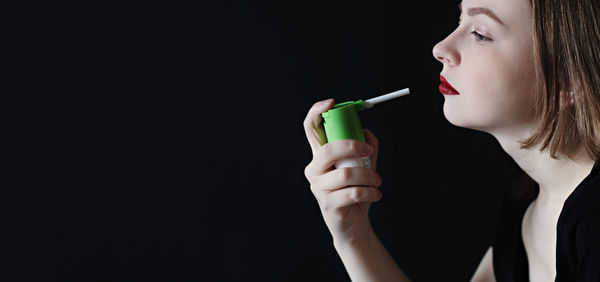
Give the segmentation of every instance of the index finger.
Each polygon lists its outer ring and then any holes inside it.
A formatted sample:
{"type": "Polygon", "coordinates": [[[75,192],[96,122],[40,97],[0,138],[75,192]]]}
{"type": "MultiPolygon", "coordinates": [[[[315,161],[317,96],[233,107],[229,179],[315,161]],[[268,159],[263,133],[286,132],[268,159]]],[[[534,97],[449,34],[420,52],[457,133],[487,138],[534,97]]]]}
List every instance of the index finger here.
{"type": "Polygon", "coordinates": [[[304,121],[304,127],[306,135],[314,155],[317,149],[327,142],[326,135],[322,124],[321,123],[322,120],[321,113],[326,111],[330,109],[334,104],[334,99],[328,99],[316,103],[312,106],[307,115],[304,121]]]}

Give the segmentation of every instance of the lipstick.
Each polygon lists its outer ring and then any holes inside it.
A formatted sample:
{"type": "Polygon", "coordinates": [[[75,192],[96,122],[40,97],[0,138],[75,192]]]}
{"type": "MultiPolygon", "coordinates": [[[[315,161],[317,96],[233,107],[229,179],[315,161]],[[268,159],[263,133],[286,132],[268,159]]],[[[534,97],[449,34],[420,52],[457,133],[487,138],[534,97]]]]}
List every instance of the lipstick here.
{"type": "Polygon", "coordinates": [[[458,95],[460,94],[457,90],[453,88],[443,75],[440,75],[440,79],[441,83],[439,86],[439,90],[442,94],[447,95],[458,95]]]}

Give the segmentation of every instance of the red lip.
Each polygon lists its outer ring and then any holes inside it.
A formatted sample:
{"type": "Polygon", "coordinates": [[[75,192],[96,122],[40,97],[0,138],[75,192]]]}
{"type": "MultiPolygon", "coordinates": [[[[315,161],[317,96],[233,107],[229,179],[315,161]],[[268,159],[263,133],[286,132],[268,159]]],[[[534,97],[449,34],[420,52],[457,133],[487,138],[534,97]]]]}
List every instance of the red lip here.
{"type": "Polygon", "coordinates": [[[440,79],[441,83],[439,86],[439,90],[442,94],[447,95],[459,95],[460,93],[452,87],[443,75],[440,75],[440,79]]]}

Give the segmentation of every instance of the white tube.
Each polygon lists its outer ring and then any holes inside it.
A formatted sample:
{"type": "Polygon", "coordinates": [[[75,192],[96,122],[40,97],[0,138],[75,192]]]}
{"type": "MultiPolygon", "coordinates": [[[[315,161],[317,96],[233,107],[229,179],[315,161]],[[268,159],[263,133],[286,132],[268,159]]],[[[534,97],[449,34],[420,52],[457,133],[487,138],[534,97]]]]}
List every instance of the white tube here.
{"type": "Polygon", "coordinates": [[[367,109],[373,107],[373,105],[386,101],[399,97],[404,96],[410,94],[410,92],[409,88],[405,88],[405,89],[400,90],[387,94],[383,95],[363,101],[367,109]]]}

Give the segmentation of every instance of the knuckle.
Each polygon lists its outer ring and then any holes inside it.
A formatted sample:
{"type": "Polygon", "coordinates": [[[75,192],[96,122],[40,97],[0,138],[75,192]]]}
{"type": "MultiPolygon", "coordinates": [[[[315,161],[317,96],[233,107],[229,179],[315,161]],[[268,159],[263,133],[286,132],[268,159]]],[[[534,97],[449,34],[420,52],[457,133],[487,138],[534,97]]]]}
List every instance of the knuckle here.
{"type": "Polygon", "coordinates": [[[332,150],[331,145],[331,143],[325,143],[319,150],[321,155],[326,156],[330,155],[332,150]]]}
{"type": "Polygon", "coordinates": [[[311,166],[312,162],[310,163],[305,167],[304,172],[305,178],[310,181],[311,175],[310,177],[311,166]]]}
{"type": "Polygon", "coordinates": [[[304,119],[303,123],[303,126],[306,128],[310,128],[311,125],[311,121],[310,116],[308,116],[304,119]]]}
{"type": "Polygon", "coordinates": [[[380,175],[378,173],[374,172],[372,173],[374,173],[374,177],[376,181],[375,180],[376,186],[376,187],[380,186],[382,183],[382,179],[380,175]]]}
{"type": "Polygon", "coordinates": [[[337,169],[339,170],[338,175],[340,182],[346,182],[352,178],[352,175],[353,173],[351,169],[346,167],[344,168],[337,169]]]}
{"type": "Polygon", "coordinates": [[[358,142],[352,141],[352,140],[348,142],[348,147],[349,151],[353,153],[354,154],[358,153],[359,151],[360,146],[359,146],[358,142]]]}
{"type": "Polygon", "coordinates": [[[353,188],[350,192],[350,199],[356,202],[359,202],[363,194],[363,193],[362,189],[358,188],[353,188]]]}

